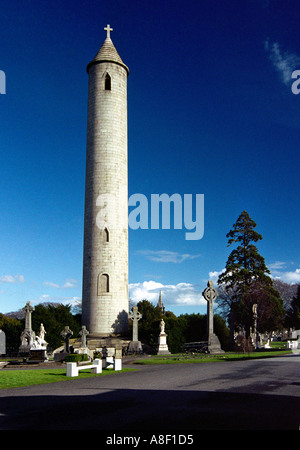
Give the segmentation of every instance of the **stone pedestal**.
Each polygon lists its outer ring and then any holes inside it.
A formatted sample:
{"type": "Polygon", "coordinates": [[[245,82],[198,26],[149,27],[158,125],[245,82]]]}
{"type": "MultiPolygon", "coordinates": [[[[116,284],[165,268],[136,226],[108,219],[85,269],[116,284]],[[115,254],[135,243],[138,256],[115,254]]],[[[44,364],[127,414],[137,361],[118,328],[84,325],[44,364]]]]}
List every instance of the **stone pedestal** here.
{"type": "Polygon", "coordinates": [[[30,349],[29,360],[29,362],[43,362],[48,360],[47,353],[46,349],[30,349]]]}
{"type": "Polygon", "coordinates": [[[168,348],[167,341],[167,334],[165,333],[161,333],[159,336],[158,340],[157,353],[159,355],[171,354],[168,348]]]}
{"type": "Polygon", "coordinates": [[[129,344],[128,348],[128,352],[131,353],[139,353],[143,352],[141,341],[131,341],[129,344]]]}
{"type": "Polygon", "coordinates": [[[215,333],[211,333],[208,338],[208,352],[211,354],[218,354],[225,353],[221,346],[219,339],[215,333]]]}
{"type": "Polygon", "coordinates": [[[89,350],[88,347],[82,347],[74,349],[74,353],[81,354],[87,354],[90,359],[91,359],[91,355],[89,350]]]}
{"type": "MultiPolygon", "coordinates": [[[[107,356],[112,356],[118,359],[122,358],[123,352],[125,353],[128,347],[130,341],[122,339],[117,337],[97,338],[90,334],[87,340],[87,346],[89,350],[90,356],[96,353],[101,353],[103,358],[107,356]]],[[[77,345],[76,348],[77,350],[77,345]]]]}

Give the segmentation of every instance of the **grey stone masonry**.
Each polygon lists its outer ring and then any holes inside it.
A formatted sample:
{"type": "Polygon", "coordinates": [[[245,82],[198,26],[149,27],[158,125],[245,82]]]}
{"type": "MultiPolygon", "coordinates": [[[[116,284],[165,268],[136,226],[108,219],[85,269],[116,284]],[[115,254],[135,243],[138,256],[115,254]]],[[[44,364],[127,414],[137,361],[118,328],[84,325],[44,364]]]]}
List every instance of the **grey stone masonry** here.
{"type": "Polygon", "coordinates": [[[129,305],[128,296],[128,188],[127,149],[127,83],[128,69],[119,56],[110,38],[111,28],[107,25],[107,38],[96,56],[87,66],[89,78],[87,132],[84,237],[83,280],[82,305],[82,324],[86,326],[90,333],[89,338],[112,336],[120,334],[127,330],[129,305]]]}

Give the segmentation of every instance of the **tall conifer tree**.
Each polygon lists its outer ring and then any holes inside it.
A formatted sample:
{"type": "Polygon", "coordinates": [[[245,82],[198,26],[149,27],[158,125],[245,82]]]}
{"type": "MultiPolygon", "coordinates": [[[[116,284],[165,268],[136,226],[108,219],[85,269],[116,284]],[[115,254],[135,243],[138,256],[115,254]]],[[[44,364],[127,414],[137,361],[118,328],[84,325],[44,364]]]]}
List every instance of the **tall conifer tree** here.
{"type": "Polygon", "coordinates": [[[250,217],[247,211],[243,211],[238,218],[232,229],[226,236],[228,238],[228,246],[234,244],[238,244],[237,248],[232,251],[229,256],[226,265],[225,272],[220,275],[218,281],[218,285],[225,283],[227,287],[235,288],[236,291],[246,291],[249,286],[255,281],[259,281],[267,285],[272,285],[272,280],[268,275],[270,272],[266,265],[263,257],[258,252],[258,250],[252,242],[256,242],[262,239],[262,236],[255,230],[256,224],[250,217]]]}
{"type": "Polygon", "coordinates": [[[277,328],[281,325],[283,313],[282,301],[278,292],[274,289],[272,280],[264,259],[259,253],[257,248],[254,244],[263,238],[255,229],[257,225],[250,217],[247,211],[243,211],[227,235],[228,241],[228,245],[237,244],[237,246],[229,255],[224,272],[218,277],[218,285],[223,287],[223,298],[226,291],[231,293],[230,304],[229,324],[232,331],[238,327],[243,327],[249,335],[249,330],[252,325],[253,316],[252,309],[254,303],[258,304],[258,309],[259,323],[261,326],[261,331],[269,331],[273,326],[277,328]],[[272,310],[277,319],[266,321],[264,312],[268,303],[268,317],[272,318],[272,310]]]}

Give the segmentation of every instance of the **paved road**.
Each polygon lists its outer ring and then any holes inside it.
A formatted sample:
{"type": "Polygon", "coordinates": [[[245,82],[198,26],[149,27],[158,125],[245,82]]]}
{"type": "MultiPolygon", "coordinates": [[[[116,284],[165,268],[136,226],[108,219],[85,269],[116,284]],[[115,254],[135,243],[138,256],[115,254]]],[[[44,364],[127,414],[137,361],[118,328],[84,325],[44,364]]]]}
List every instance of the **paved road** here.
{"type": "Polygon", "coordinates": [[[87,379],[75,379],[64,382],[4,390],[0,390],[0,430],[127,430],[170,431],[174,432],[200,430],[298,430],[300,423],[300,355],[292,355],[275,358],[249,361],[147,366],[136,366],[137,371],[87,379]]]}

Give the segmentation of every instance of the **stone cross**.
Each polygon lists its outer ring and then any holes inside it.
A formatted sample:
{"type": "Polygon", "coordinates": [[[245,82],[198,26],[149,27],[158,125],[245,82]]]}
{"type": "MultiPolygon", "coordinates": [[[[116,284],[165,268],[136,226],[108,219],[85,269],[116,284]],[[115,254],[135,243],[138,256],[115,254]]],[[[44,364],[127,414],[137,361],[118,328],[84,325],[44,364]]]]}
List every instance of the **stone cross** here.
{"type": "Polygon", "coordinates": [[[79,333],[81,337],[81,346],[83,347],[87,347],[87,343],[86,338],[89,333],[89,331],[87,330],[85,325],[83,325],[81,331],[79,333]]]}
{"type": "Polygon", "coordinates": [[[208,348],[208,352],[214,354],[225,353],[221,348],[220,342],[217,336],[213,330],[213,302],[217,297],[217,293],[216,289],[214,289],[212,281],[208,281],[207,287],[202,294],[207,302],[207,332],[208,348]]]}
{"type": "Polygon", "coordinates": [[[212,281],[208,281],[207,286],[207,287],[203,292],[202,294],[204,298],[207,302],[207,332],[208,336],[212,335],[214,333],[213,328],[213,302],[217,297],[217,291],[214,289],[212,281]]]}
{"type": "Polygon", "coordinates": [[[112,27],[111,29],[109,24],[108,23],[107,27],[104,28],[105,31],[107,31],[107,38],[110,38],[110,31],[113,31],[112,27]]]}
{"type": "Polygon", "coordinates": [[[141,315],[138,311],[138,307],[136,306],[135,305],[132,309],[132,314],[131,312],[129,316],[133,323],[133,334],[132,341],[138,341],[138,322],[142,317],[142,313],[141,315]]]}
{"type": "Polygon", "coordinates": [[[31,307],[30,301],[28,301],[23,309],[24,312],[25,310],[25,330],[30,330],[31,332],[32,328],[31,315],[35,308],[32,305],[31,307]]]}
{"type": "Polygon", "coordinates": [[[69,345],[69,340],[73,333],[70,329],[69,326],[65,326],[64,330],[61,333],[62,338],[63,336],[64,342],[64,350],[67,354],[68,353],[70,352],[69,345]]]}
{"type": "Polygon", "coordinates": [[[34,342],[36,337],[34,332],[32,329],[31,315],[35,308],[31,306],[30,301],[28,301],[23,309],[25,313],[25,328],[20,337],[21,339],[21,347],[20,345],[19,350],[22,354],[22,352],[26,352],[27,353],[30,349],[34,342]]]}

